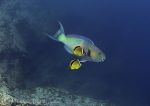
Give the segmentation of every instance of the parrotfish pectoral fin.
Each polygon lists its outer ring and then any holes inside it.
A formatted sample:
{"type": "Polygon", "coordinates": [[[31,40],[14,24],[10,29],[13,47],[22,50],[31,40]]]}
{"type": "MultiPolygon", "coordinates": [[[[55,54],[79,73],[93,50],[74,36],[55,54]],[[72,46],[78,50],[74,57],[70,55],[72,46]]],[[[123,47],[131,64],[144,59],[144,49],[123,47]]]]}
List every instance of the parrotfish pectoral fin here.
{"type": "Polygon", "coordinates": [[[68,46],[64,45],[64,46],[65,49],[68,53],[73,54],[71,50],[68,46]]]}
{"type": "Polygon", "coordinates": [[[83,63],[86,62],[87,62],[87,60],[83,58],[79,61],[83,63]]]}

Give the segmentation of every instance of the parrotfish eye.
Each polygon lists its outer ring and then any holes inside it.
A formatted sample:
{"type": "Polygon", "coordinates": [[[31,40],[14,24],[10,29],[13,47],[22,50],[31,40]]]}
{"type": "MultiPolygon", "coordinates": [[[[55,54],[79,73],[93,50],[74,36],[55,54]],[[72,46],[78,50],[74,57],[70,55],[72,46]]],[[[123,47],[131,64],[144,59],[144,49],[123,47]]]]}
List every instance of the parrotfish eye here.
{"type": "Polygon", "coordinates": [[[99,52],[98,55],[101,55],[103,53],[99,52]]]}
{"type": "Polygon", "coordinates": [[[91,56],[91,52],[88,48],[87,56],[91,56]]]}

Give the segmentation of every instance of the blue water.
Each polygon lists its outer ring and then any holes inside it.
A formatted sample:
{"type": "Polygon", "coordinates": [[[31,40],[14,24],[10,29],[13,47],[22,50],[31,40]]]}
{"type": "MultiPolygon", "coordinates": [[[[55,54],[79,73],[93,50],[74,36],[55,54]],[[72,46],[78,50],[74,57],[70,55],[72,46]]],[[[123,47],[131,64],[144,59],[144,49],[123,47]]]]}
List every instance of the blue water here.
{"type": "MultiPolygon", "coordinates": [[[[88,62],[83,65],[80,70],[74,72],[68,69],[68,63],[73,57],[64,50],[63,45],[48,38],[44,37],[40,43],[34,39],[30,38],[30,44],[32,41],[32,45],[27,46],[28,50],[30,53],[29,60],[23,61],[30,67],[26,67],[27,69],[29,68],[35,71],[34,73],[30,71],[26,73],[29,78],[28,80],[32,80],[39,84],[36,85],[49,86],[54,86],[66,89],[76,94],[95,98],[101,100],[107,100],[111,102],[120,106],[150,106],[149,99],[150,101],[150,63],[149,65],[150,55],[150,1],[142,0],[76,0],[44,0],[42,1],[38,1],[36,2],[42,11],[45,11],[45,13],[41,13],[41,17],[38,18],[41,20],[34,20],[38,28],[45,32],[47,31],[48,33],[53,34],[58,30],[57,20],[61,21],[64,27],[66,34],[70,33],[83,35],[91,38],[94,43],[103,50],[106,55],[106,61],[102,63],[96,63],[88,62]],[[40,21],[45,23],[42,27],[35,21],[40,21]],[[45,28],[43,27],[45,24],[45,28]]],[[[35,32],[30,35],[38,34],[38,32],[35,32]]],[[[34,14],[37,19],[39,15],[34,14]]],[[[28,28],[27,26],[22,28],[28,28]]]]}

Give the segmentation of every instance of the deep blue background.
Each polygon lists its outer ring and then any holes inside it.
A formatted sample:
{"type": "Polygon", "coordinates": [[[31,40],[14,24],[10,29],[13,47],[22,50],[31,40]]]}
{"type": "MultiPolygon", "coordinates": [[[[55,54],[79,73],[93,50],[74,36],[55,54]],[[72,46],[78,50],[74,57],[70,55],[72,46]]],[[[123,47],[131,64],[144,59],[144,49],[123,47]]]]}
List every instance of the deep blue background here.
{"type": "MultiPolygon", "coordinates": [[[[45,59],[49,63],[55,60],[52,64],[44,65],[42,67],[48,67],[53,66],[53,68],[46,71],[39,69],[36,70],[36,75],[31,77],[36,80],[42,76],[48,75],[50,70],[55,75],[50,77],[44,77],[42,82],[42,80],[38,81],[43,84],[51,83],[54,82],[53,86],[55,86],[70,90],[71,91],[80,95],[90,96],[102,100],[100,99],[108,100],[121,106],[150,106],[149,99],[150,101],[150,55],[150,1],[142,0],[128,0],[124,1],[120,0],[44,0],[38,2],[43,10],[52,12],[54,15],[53,22],[50,21],[46,24],[53,23],[49,29],[50,33],[55,33],[58,28],[52,28],[52,25],[57,25],[57,20],[61,21],[64,27],[66,34],[71,33],[80,34],[88,37],[92,39],[95,44],[102,49],[105,53],[107,58],[105,62],[101,63],[92,63],[88,62],[84,64],[81,69],[75,72],[68,70],[67,66],[72,57],[63,49],[63,45],[59,43],[46,38],[47,40],[43,43],[35,44],[36,46],[28,47],[29,48],[34,49],[33,51],[29,49],[29,51],[33,52],[31,60],[35,65],[36,68],[36,64],[41,65],[44,63],[40,62],[35,63],[37,58],[45,59]],[[55,81],[50,81],[52,79],[55,81]]],[[[50,18],[49,14],[44,17],[50,18]]],[[[43,22],[47,20],[43,20],[43,22]]]]}

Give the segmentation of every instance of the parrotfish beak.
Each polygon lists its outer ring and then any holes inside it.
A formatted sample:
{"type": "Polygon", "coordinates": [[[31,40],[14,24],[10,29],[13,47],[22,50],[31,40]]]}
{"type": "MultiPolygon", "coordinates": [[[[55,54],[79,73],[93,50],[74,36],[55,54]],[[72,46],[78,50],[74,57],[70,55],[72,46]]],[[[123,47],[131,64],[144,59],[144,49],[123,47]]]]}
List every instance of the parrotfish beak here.
{"type": "Polygon", "coordinates": [[[106,55],[104,53],[100,52],[98,55],[100,55],[98,57],[100,58],[96,59],[99,61],[97,62],[104,62],[106,59],[106,55]]]}
{"type": "Polygon", "coordinates": [[[101,62],[105,61],[106,60],[106,56],[105,55],[101,57],[101,62]]]}

